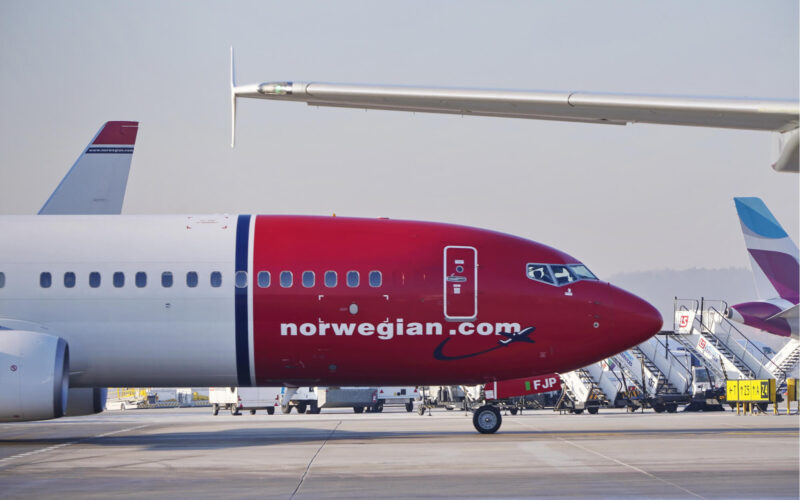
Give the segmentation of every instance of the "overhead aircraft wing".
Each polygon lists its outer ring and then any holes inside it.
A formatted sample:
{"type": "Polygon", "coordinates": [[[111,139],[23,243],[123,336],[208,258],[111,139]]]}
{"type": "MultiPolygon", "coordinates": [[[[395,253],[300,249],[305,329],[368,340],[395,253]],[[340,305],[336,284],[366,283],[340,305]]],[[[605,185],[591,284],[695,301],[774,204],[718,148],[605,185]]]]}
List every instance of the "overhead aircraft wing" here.
{"type": "Polygon", "coordinates": [[[73,215],[120,214],[124,199],[131,161],[138,129],[138,122],[120,121],[111,121],[104,124],[68,172],[39,212],[39,215],[73,215]]]}
{"type": "Polygon", "coordinates": [[[577,91],[537,91],[470,89],[325,83],[271,82],[238,86],[231,82],[232,100],[241,97],[303,102],[313,106],[322,106],[499,117],[520,118],[621,125],[639,123],[709,127],[780,132],[782,153],[773,166],[777,170],[798,172],[798,115],[800,108],[796,100],[618,94],[577,91]]]}

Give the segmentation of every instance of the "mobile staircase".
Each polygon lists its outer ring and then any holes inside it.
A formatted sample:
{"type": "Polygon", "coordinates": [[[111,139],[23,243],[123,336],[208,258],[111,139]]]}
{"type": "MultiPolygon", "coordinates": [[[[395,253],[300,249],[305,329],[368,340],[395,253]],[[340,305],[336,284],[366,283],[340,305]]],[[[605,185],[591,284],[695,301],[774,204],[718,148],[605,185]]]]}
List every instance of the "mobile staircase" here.
{"type": "Polygon", "coordinates": [[[782,388],[786,382],[787,375],[790,371],[783,364],[794,366],[800,356],[800,342],[790,343],[780,353],[782,358],[777,361],[763,351],[725,316],[727,305],[724,301],[712,300],[688,301],[676,299],[675,306],[677,323],[682,314],[693,313],[692,331],[687,335],[676,335],[677,339],[682,340],[703,357],[711,362],[709,366],[721,380],[734,379],[765,379],[774,378],[778,388],[782,388]],[[686,304],[694,304],[694,310],[690,311],[686,304]]]}
{"type": "MultiPolygon", "coordinates": [[[[630,350],[622,352],[610,358],[618,372],[626,389],[624,401],[630,413],[640,408],[650,407],[659,413],[666,411],[672,413],[676,412],[678,404],[689,402],[690,397],[686,391],[689,381],[683,382],[681,392],[675,387],[653,361],[645,355],[644,350],[649,351],[655,358],[658,352],[649,342],[657,343],[661,341],[651,339],[643,349],[639,345],[630,350]]],[[[675,355],[670,356],[668,351],[663,357],[668,361],[666,369],[668,373],[687,370],[675,355]]]]}
{"type": "Polygon", "coordinates": [[[603,370],[599,362],[586,367],[559,375],[562,381],[562,395],[554,407],[555,411],[581,414],[585,410],[592,414],[596,414],[601,406],[607,406],[615,401],[616,395],[621,389],[621,384],[613,373],[603,370]]]}
{"type": "Polygon", "coordinates": [[[773,364],[780,370],[787,375],[791,374],[800,360],[800,340],[790,339],[788,343],[784,345],[772,359],[773,364]]]}

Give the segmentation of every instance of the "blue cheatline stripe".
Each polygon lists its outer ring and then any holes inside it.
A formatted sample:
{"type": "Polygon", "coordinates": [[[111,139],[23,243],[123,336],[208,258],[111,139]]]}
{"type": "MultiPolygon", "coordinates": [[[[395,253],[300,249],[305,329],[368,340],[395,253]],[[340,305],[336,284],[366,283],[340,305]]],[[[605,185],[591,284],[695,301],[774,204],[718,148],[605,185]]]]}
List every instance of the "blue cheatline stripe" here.
{"type": "MultiPolygon", "coordinates": [[[[236,358],[238,386],[251,386],[250,376],[249,357],[247,288],[235,288],[235,330],[236,358]]],[[[248,272],[248,256],[250,215],[239,215],[237,224],[235,268],[236,272],[241,271],[248,272]]]]}

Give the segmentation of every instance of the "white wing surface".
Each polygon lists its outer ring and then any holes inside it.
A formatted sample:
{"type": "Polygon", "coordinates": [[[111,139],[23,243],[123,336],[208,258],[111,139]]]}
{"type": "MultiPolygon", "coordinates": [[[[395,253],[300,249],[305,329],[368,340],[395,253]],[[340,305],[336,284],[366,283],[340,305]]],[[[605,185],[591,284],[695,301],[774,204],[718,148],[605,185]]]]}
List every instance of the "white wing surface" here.
{"type": "Polygon", "coordinates": [[[533,91],[415,87],[325,83],[269,82],[238,86],[232,85],[232,98],[244,97],[304,102],[308,105],[416,112],[536,119],[622,125],[636,123],[709,127],[769,131],[781,133],[783,152],[774,165],[775,170],[798,171],[797,150],[798,104],[796,100],[616,94],[576,91],[533,91]]]}

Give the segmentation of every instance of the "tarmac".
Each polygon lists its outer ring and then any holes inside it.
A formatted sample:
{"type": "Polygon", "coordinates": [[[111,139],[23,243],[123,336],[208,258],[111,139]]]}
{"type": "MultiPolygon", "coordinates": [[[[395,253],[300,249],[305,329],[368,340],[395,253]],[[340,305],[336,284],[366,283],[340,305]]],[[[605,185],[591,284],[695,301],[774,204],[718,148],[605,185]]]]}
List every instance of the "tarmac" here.
{"type": "Polygon", "coordinates": [[[630,415],[623,410],[601,410],[598,415],[560,415],[550,410],[525,411],[522,415],[507,415],[498,434],[482,436],[473,429],[471,415],[456,411],[435,411],[430,417],[391,408],[379,414],[356,414],[346,410],[324,410],[318,415],[249,414],[212,416],[209,408],[108,411],[97,415],[28,423],[0,424],[0,498],[313,498],[570,498],[799,498],[799,419],[797,415],[736,416],[735,412],[657,414],[652,411],[630,415]]]}

